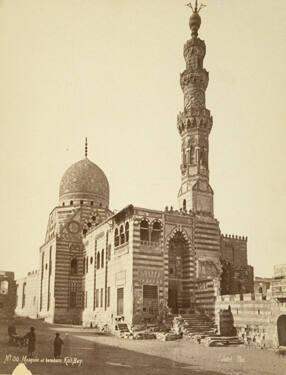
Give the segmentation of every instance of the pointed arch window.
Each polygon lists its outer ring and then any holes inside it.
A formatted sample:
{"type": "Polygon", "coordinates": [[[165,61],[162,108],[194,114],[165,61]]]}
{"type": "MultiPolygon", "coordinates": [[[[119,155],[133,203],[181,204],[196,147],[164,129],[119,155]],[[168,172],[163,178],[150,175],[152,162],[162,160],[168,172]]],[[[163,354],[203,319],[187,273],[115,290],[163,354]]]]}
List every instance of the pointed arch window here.
{"type": "Polygon", "coordinates": [[[140,240],[143,241],[149,241],[149,224],[147,220],[142,220],[140,226],[140,240]]]}
{"type": "Polygon", "coordinates": [[[104,249],[102,249],[101,254],[101,267],[104,268],[104,249]]]}
{"type": "Polygon", "coordinates": [[[97,255],[96,268],[99,269],[100,267],[100,252],[98,252],[97,255]]]}
{"type": "Polygon", "coordinates": [[[124,227],[122,224],[120,227],[120,244],[124,244],[125,240],[124,227]]]}
{"type": "Polygon", "coordinates": [[[22,296],[22,310],[25,306],[26,302],[26,282],[23,283],[22,296]]]}
{"type": "Polygon", "coordinates": [[[183,151],[183,164],[185,167],[187,158],[185,151],[183,151]]]}
{"type": "Polygon", "coordinates": [[[126,222],[125,227],[125,239],[127,243],[129,240],[129,222],[126,222]]]}
{"type": "Polygon", "coordinates": [[[183,210],[186,211],[186,199],[184,199],[183,202],[183,210]]]}
{"type": "Polygon", "coordinates": [[[115,247],[119,246],[119,235],[118,228],[115,229],[114,245],[115,247]]]}
{"type": "Polygon", "coordinates": [[[186,151],[186,164],[189,164],[190,162],[190,151],[189,147],[186,151]]]}
{"type": "Polygon", "coordinates": [[[161,223],[159,222],[154,222],[152,227],[151,238],[151,242],[158,242],[160,241],[161,229],[161,223]]]}
{"type": "Polygon", "coordinates": [[[86,273],[88,273],[88,257],[86,257],[86,273]]]}
{"type": "Polygon", "coordinates": [[[73,258],[71,261],[71,275],[76,275],[78,271],[78,263],[76,258],[73,258]]]}

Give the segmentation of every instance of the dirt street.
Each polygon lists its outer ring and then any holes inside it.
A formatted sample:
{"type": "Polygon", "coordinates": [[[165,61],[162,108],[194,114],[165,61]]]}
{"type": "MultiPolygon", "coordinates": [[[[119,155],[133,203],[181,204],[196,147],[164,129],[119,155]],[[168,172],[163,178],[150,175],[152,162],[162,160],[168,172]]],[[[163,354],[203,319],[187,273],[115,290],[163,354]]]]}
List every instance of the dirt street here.
{"type": "Polygon", "coordinates": [[[32,324],[35,328],[37,337],[35,358],[30,359],[26,357],[26,349],[8,345],[7,328],[6,324],[0,323],[0,374],[11,374],[19,362],[25,362],[32,374],[45,375],[72,374],[83,375],[131,375],[135,374],[158,375],[240,375],[286,375],[286,357],[281,356],[273,351],[242,347],[210,348],[184,340],[169,342],[164,342],[157,340],[137,341],[121,339],[117,337],[96,333],[94,329],[87,329],[79,327],[52,325],[27,319],[16,319],[17,334],[24,335],[32,324]],[[53,357],[53,342],[56,332],[59,332],[64,342],[62,357],[56,361],[53,357]]]}

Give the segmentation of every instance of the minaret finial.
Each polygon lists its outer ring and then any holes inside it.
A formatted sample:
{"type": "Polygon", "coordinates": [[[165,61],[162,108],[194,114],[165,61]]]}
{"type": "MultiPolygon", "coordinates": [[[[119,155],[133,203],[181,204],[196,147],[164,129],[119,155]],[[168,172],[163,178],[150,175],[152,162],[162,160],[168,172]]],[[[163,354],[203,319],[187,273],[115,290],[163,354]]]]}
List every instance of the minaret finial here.
{"type": "Polygon", "coordinates": [[[192,2],[188,3],[187,6],[191,8],[193,12],[193,13],[190,18],[189,25],[192,32],[191,36],[196,38],[198,35],[198,31],[200,27],[201,23],[201,19],[199,13],[202,8],[207,6],[201,3],[198,8],[198,0],[195,0],[195,4],[193,7],[192,2]]]}
{"type": "Polygon", "coordinates": [[[197,8],[198,4],[197,0],[195,0],[195,10],[193,11],[197,12],[198,6],[197,8]]]}
{"type": "Polygon", "coordinates": [[[87,158],[88,154],[88,147],[87,136],[85,139],[85,158],[87,158]]]}
{"type": "Polygon", "coordinates": [[[195,13],[199,13],[202,8],[206,7],[206,5],[201,3],[199,7],[198,6],[198,0],[195,0],[195,6],[192,5],[192,2],[188,3],[187,6],[189,6],[192,10],[195,13]]]}

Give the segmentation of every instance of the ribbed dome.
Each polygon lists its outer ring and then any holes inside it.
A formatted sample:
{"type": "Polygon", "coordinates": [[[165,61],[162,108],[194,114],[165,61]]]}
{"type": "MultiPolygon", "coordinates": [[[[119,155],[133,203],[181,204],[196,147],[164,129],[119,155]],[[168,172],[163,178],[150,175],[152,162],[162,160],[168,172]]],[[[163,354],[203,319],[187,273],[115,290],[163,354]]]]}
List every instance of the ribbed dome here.
{"type": "Polygon", "coordinates": [[[108,207],[109,203],[109,184],[107,178],[101,169],[87,158],[86,158],[77,162],[67,169],[61,180],[59,194],[60,204],[68,200],[89,200],[93,202],[96,207],[108,207]]]}

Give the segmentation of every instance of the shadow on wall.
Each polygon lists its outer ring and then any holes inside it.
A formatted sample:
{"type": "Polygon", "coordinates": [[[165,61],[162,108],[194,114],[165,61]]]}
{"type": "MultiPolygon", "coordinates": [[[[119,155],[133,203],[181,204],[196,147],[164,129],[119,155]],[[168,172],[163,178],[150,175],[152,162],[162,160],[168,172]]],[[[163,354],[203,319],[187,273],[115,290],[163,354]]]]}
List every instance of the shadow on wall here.
{"type": "Polygon", "coordinates": [[[279,346],[286,346],[286,315],[282,315],[278,318],[277,323],[277,328],[278,334],[279,346]]]}

